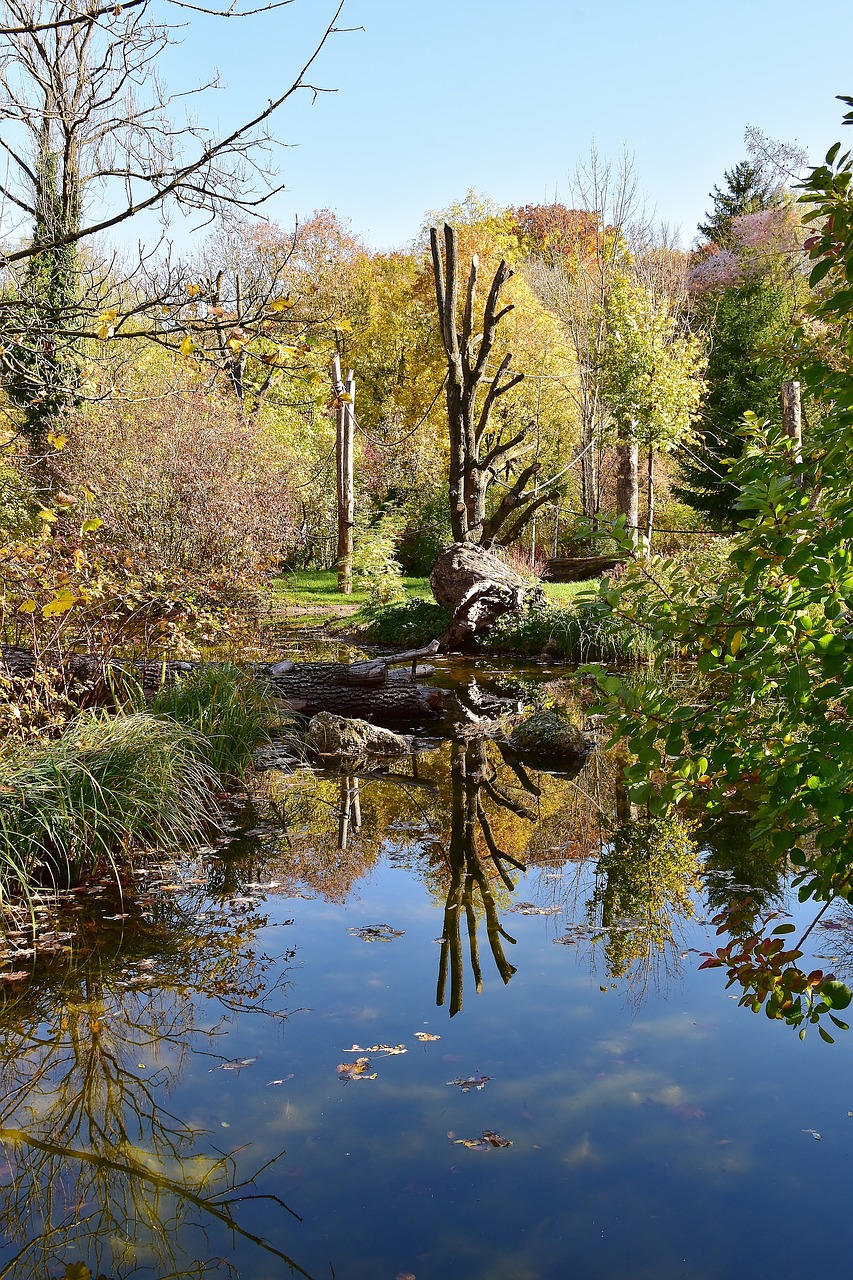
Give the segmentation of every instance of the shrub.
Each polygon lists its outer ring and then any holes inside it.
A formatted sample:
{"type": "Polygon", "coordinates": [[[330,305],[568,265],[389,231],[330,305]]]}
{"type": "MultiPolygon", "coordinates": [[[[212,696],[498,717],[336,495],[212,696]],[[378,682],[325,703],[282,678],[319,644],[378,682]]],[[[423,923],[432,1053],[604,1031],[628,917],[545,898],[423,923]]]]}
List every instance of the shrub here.
{"type": "Polygon", "coordinates": [[[407,648],[422,646],[441,635],[449,624],[451,614],[436,604],[424,599],[410,598],[369,610],[368,623],[365,634],[369,640],[378,644],[407,648]]]}
{"type": "Polygon", "coordinates": [[[113,400],[76,415],[70,426],[71,441],[53,463],[68,490],[94,490],[98,514],[113,537],[127,548],[143,548],[162,568],[225,569],[234,577],[276,560],[295,542],[297,518],[289,454],[253,424],[242,421],[234,407],[206,391],[186,387],[178,394],[138,402],[113,400]]]}

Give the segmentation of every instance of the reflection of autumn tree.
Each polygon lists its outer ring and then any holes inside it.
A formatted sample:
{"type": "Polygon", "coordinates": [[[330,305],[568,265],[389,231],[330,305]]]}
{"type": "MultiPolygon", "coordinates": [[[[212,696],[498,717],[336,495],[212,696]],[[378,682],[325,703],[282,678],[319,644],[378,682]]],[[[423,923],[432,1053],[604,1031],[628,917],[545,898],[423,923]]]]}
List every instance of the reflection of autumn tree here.
{"type": "Polygon", "coordinates": [[[282,880],[292,892],[302,886],[334,902],[344,902],[356,880],[367,873],[376,862],[389,838],[388,832],[411,819],[419,829],[437,830],[440,826],[436,802],[437,784],[419,775],[420,765],[416,756],[382,769],[366,769],[358,774],[344,772],[316,774],[303,769],[292,775],[270,772],[264,782],[264,799],[277,825],[275,852],[265,855],[264,874],[282,880]]]}
{"type": "Polygon", "coordinates": [[[660,975],[661,965],[667,973],[677,947],[676,924],[694,915],[694,894],[699,887],[699,853],[686,824],[675,815],[664,818],[638,817],[616,829],[611,843],[599,858],[593,895],[586,907],[591,924],[607,933],[604,953],[608,977],[627,976],[643,990],[651,977],[660,975]]]}
{"type": "MultiPolygon", "coordinates": [[[[201,1036],[206,1043],[218,1030],[194,1026],[192,1006],[179,986],[145,985],[152,970],[140,964],[134,974],[91,961],[75,963],[58,990],[8,1009],[0,1029],[0,1135],[6,1160],[0,1168],[0,1216],[6,1248],[0,1258],[0,1277],[54,1275],[70,1260],[83,1259],[92,1272],[129,1277],[142,1268],[161,1277],[207,1275],[206,1262],[185,1255],[177,1236],[183,1225],[221,1226],[287,1263],[300,1275],[308,1274],[261,1238],[242,1227],[233,1214],[238,1201],[255,1196],[250,1179],[240,1181],[236,1159],[205,1149],[204,1133],[179,1121],[163,1103],[201,1036]]],[[[286,1208],[276,1197],[262,1197],[286,1208]]]]}

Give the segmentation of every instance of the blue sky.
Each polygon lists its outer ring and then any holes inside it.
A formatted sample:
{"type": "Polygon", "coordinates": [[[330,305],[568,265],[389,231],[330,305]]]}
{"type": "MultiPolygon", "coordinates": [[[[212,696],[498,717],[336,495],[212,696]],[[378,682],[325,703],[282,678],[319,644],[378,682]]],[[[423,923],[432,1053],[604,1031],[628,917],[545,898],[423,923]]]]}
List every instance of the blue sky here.
{"type": "MultiPolygon", "coordinates": [[[[825,0],[811,17],[799,0],[718,0],[714,3],[612,0],[609,5],[553,0],[347,0],[341,24],[364,29],[334,36],[315,66],[316,82],[337,91],[285,107],[274,123],[277,138],[289,146],[276,154],[287,191],[273,199],[268,215],[286,225],[318,208],[331,207],[375,248],[401,247],[416,235],[427,209],[441,209],[473,188],[505,205],[565,198],[571,172],[594,142],[601,156],[617,159],[625,147],[634,156],[640,187],[660,219],[681,227],[683,241],[689,244],[715,182],[744,155],[743,130],[750,123],[777,140],[796,141],[818,160],[840,134],[838,93],[853,93],[853,4],[848,0],[825,0]]],[[[230,125],[279,93],[336,7],[331,0],[298,0],[273,14],[242,22],[192,22],[166,70],[171,86],[218,66],[226,87],[199,116],[230,125]]]]}

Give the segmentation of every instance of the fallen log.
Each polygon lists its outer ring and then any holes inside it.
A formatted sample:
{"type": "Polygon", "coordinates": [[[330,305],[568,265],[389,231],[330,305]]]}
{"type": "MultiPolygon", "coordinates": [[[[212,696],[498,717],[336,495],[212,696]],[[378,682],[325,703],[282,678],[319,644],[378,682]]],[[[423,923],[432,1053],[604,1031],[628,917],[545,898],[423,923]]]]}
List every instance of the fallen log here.
{"type": "Polygon", "coordinates": [[[566,556],[550,558],[546,563],[544,577],[549,581],[563,583],[589,580],[612,572],[616,567],[624,562],[624,557],[616,556],[596,555],[598,556],[566,556]]]}
{"type": "MultiPolygon", "coordinates": [[[[321,711],[366,719],[424,719],[443,713],[447,696],[445,691],[416,683],[433,674],[433,667],[418,664],[417,658],[434,654],[439,644],[435,642],[425,648],[353,663],[290,662],[254,663],[249,666],[256,678],[269,684],[285,710],[311,716],[321,711]],[[393,669],[400,664],[410,665],[410,671],[393,669]]],[[[47,655],[37,663],[32,651],[11,646],[0,646],[0,675],[24,684],[36,678],[37,668],[53,670],[74,699],[81,703],[108,702],[117,683],[126,675],[138,682],[147,695],[205,665],[194,661],[138,661],[106,660],[90,654],[47,655]]]]}

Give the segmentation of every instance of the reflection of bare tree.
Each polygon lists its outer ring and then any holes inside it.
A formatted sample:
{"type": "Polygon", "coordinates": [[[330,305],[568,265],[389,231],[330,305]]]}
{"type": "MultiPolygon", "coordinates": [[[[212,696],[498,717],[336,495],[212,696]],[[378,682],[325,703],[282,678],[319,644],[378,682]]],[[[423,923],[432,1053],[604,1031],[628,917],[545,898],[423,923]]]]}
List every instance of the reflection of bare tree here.
{"type": "Polygon", "coordinates": [[[444,1005],[450,978],[450,1015],[455,1015],[462,1007],[464,962],[463,955],[462,920],[464,916],[471,967],[477,992],[483,989],[478,937],[478,910],[484,916],[489,947],[502,980],[507,983],[516,971],[504,953],[503,942],[516,943],[500,923],[493,879],[494,872],[509,890],[515,888],[506,864],[523,872],[525,865],[499,847],[485,800],[522,818],[533,821],[537,812],[529,797],[538,795],[537,788],[521,765],[509,764],[523,789],[512,791],[503,785],[488,753],[488,743],[481,737],[451,744],[451,828],[448,856],[449,883],[447,891],[437,989],[437,1004],[444,1005]]]}
{"type": "MultiPolygon", "coordinates": [[[[238,1201],[259,1196],[232,1157],[206,1150],[205,1135],[172,1115],[165,1103],[200,1036],[206,1043],[218,1028],[201,1031],[193,1025],[193,1008],[180,987],[136,986],[133,979],[90,963],[67,978],[56,997],[6,1009],[0,1032],[0,1133],[5,1159],[0,1166],[0,1221],[6,1248],[0,1256],[0,1280],[23,1276],[46,1277],[61,1272],[67,1262],[82,1259],[94,1274],[131,1276],[144,1269],[160,1277],[206,1275],[206,1262],[185,1255],[179,1232],[189,1222],[206,1229],[214,1225],[255,1244],[302,1275],[308,1274],[262,1238],[242,1227],[234,1214],[238,1201]]],[[[278,1197],[262,1196],[287,1210],[278,1197]]]]}

